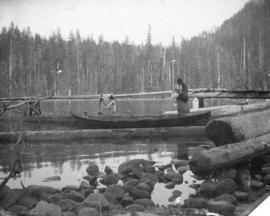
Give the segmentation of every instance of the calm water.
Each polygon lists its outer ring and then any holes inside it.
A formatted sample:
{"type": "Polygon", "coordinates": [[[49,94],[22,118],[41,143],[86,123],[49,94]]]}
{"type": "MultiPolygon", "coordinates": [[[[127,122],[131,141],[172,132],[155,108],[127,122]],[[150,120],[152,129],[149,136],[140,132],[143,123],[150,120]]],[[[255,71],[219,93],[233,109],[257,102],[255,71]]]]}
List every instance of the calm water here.
{"type": "MultiPolygon", "coordinates": [[[[25,186],[33,184],[48,185],[59,188],[68,185],[79,185],[84,175],[86,175],[86,168],[90,161],[94,161],[99,167],[102,172],[107,164],[116,172],[118,167],[122,162],[137,158],[139,158],[156,161],[159,164],[166,164],[170,162],[172,158],[187,159],[194,152],[202,149],[199,145],[211,144],[210,141],[200,137],[191,137],[193,138],[161,140],[121,140],[121,142],[117,140],[113,140],[101,143],[98,141],[94,142],[81,141],[81,140],[69,142],[45,143],[24,143],[23,152],[21,155],[23,170],[21,178],[11,179],[8,183],[9,187],[17,188],[21,187],[21,180],[25,186]],[[61,181],[44,182],[44,179],[56,175],[61,177],[61,181]]],[[[127,115],[158,115],[167,110],[176,110],[173,100],[127,100],[118,101],[118,114],[127,115]]],[[[90,114],[97,114],[97,101],[77,101],[73,102],[65,101],[61,102],[43,102],[42,106],[43,112],[56,113],[68,113],[71,111],[86,111],[90,114]]],[[[6,176],[12,163],[12,158],[14,158],[14,145],[11,144],[7,145],[0,145],[0,178],[6,176]]],[[[163,184],[156,184],[152,197],[155,203],[166,205],[170,196],[172,191],[165,188],[163,184]]],[[[194,179],[191,172],[189,171],[184,174],[184,181],[188,181],[188,184],[184,183],[175,187],[183,192],[182,199],[186,198],[189,194],[195,192],[188,185],[193,183],[194,179]]]]}

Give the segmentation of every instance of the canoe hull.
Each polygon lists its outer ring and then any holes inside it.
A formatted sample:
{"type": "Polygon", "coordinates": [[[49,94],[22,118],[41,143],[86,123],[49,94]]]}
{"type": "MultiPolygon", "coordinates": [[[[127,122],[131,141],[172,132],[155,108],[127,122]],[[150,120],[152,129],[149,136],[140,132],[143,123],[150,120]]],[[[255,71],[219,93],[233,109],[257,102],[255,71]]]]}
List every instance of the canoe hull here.
{"type": "Polygon", "coordinates": [[[210,112],[199,112],[201,113],[189,114],[180,117],[176,115],[174,116],[150,116],[142,117],[144,116],[138,117],[140,116],[134,117],[109,117],[81,116],[72,112],[71,114],[76,120],[80,128],[91,129],[103,129],[126,128],[145,128],[166,127],[189,126],[200,126],[204,125],[209,121],[210,117],[210,112]]]}

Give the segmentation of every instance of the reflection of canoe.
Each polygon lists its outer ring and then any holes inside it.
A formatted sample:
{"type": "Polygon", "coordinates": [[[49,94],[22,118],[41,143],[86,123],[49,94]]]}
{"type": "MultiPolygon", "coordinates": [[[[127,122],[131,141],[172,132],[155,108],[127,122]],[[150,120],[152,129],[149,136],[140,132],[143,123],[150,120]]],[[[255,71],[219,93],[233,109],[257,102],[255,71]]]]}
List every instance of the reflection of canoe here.
{"type": "Polygon", "coordinates": [[[164,127],[188,126],[199,125],[205,125],[210,118],[210,112],[208,111],[206,112],[195,112],[191,113],[181,116],[176,115],[164,116],[165,115],[159,116],[84,116],[72,113],[70,114],[77,120],[81,127],[90,129],[91,128],[105,128],[103,129],[110,128],[141,128],[164,127]]]}

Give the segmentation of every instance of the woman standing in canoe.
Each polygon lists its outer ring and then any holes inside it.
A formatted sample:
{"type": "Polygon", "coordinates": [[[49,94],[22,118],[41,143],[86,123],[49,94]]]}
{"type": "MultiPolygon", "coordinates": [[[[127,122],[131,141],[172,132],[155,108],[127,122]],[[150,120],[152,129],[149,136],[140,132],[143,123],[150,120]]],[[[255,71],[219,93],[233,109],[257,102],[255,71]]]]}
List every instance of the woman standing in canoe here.
{"type": "Polygon", "coordinates": [[[178,78],[177,81],[177,85],[176,83],[175,90],[173,92],[172,97],[176,98],[177,107],[178,115],[181,115],[186,114],[190,112],[188,101],[189,100],[188,95],[188,88],[186,84],[181,80],[183,79],[178,78]]]}

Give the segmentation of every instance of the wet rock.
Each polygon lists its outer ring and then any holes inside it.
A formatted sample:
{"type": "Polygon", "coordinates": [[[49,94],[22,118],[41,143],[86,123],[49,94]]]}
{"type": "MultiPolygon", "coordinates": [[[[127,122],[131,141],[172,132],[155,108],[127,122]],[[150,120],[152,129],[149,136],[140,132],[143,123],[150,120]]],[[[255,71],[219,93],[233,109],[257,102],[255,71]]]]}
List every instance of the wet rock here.
{"type": "Polygon", "coordinates": [[[159,165],[158,170],[163,172],[164,171],[168,168],[171,168],[172,166],[172,164],[166,164],[161,166],[160,167],[159,165]]]}
{"type": "Polygon", "coordinates": [[[177,168],[177,171],[181,174],[183,174],[189,169],[188,166],[181,166],[177,168]]]}
{"type": "Polygon", "coordinates": [[[89,182],[83,180],[83,182],[82,180],[79,186],[79,190],[84,189],[92,188],[92,186],[90,186],[89,182]]]}
{"type": "Polygon", "coordinates": [[[103,178],[100,180],[100,183],[107,186],[115,184],[117,184],[119,180],[119,178],[118,174],[110,174],[112,175],[107,175],[103,178]]]}
{"type": "Polygon", "coordinates": [[[51,202],[56,203],[60,201],[62,198],[63,200],[63,195],[62,197],[61,193],[57,193],[55,194],[49,194],[46,199],[42,199],[42,200],[46,200],[47,202],[51,202]]]}
{"type": "Polygon", "coordinates": [[[226,201],[232,203],[234,205],[236,205],[237,201],[236,197],[230,194],[226,194],[228,193],[220,195],[215,198],[216,201],[226,201]]]}
{"type": "Polygon", "coordinates": [[[173,164],[177,170],[178,167],[184,166],[187,166],[188,165],[188,161],[184,160],[174,159],[171,161],[171,164],[173,164]]]}
{"type": "Polygon", "coordinates": [[[75,201],[68,199],[65,199],[61,200],[57,203],[60,207],[63,210],[61,211],[66,211],[70,210],[71,211],[76,209],[79,205],[79,203],[75,201]]]}
{"type": "Polygon", "coordinates": [[[137,211],[141,212],[146,210],[147,209],[143,206],[138,204],[133,204],[129,205],[125,208],[129,211],[137,211]]]}
{"type": "Polygon", "coordinates": [[[14,205],[12,206],[7,210],[10,212],[15,213],[19,215],[25,214],[23,215],[25,215],[29,213],[28,207],[27,209],[25,206],[19,205],[14,205]]]}
{"type": "Polygon", "coordinates": [[[104,195],[104,196],[107,200],[108,201],[112,203],[117,204],[121,201],[125,193],[125,192],[122,186],[118,185],[112,185],[108,187],[103,195],[104,195]]]}
{"type": "Polygon", "coordinates": [[[193,208],[186,208],[183,215],[188,216],[206,216],[206,214],[204,210],[201,210],[193,208]]]}
{"type": "Polygon", "coordinates": [[[238,187],[234,180],[233,180],[229,178],[225,178],[227,179],[223,179],[218,182],[216,186],[216,195],[220,195],[226,193],[230,193],[228,194],[232,193],[237,190],[238,187]]]}
{"type": "Polygon", "coordinates": [[[87,174],[90,176],[95,176],[99,174],[99,167],[93,162],[91,162],[88,166],[86,170],[87,174]]]}
{"type": "Polygon", "coordinates": [[[153,173],[154,175],[155,171],[155,167],[151,165],[147,165],[145,171],[147,173],[153,173]]]}
{"type": "Polygon", "coordinates": [[[131,187],[128,191],[132,198],[136,200],[137,199],[142,199],[147,198],[145,199],[150,199],[151,197],[150,193],[144,190],[139,189],[135,187],[131,187]]]}
{"type": "Polygon", "coordinates": [[[250,185],[251,177],[250,173],[248,169],[240,169],[239,171],[238,169],[237,177],[239,189],[242,191],[249,191],[250,189],[250,185]]]}
{"type": "Polygon", "coordinates": [[[123,187],[127,190],[128,190],[133,187],[139,183],[139,180],[135,179],[129,179],[125,181],[124,180],[124,184],[123,187]]]}
{"type": "Polygon", "coordinates": [[[255,174],[254,176],[256,180],[262,181],[263,180],[263,176],[258,174],[255,174]]]}
{"type": "Polygon", "coordinates": [[[183,181],[183,176],[179,173],[175,172],[172,168],[167,168],[166,170],[166,174],[164,176],[165,179],[168,180],[172,181],[172,180],[177,184],[181,184],[183,181]]]}
{"type": "Polygon", "coordinates": [[[50,176],[52,177],[48,177],[43,180],[43,182],[47,182],[56,181],[60,181],[61,179],[61,177],[59,176],[50,176]]]}
{"type": "Polygon", "coordinates": [[[176,198],[181,196],[182,194],[183,193],[179,190],[174,190],[172,193],[173,196],[176,197],[176,198]]]}
{"type": "Polygon", "coordinates": [[[270,166],[266,166],[262,167],[262,173],[266,174],[270,174],[270,166]]]}
{"type": "Polygon", "coordinates": [[[60,206],[59,206],[55,204],[50,203],[50,204],[44,201],[39,201],[35,207],[31,210],[30,210],[29,214],[35,215],[39,215],[54,216],[62,216],[62,212],[60,206]]]}
{"type": "Polygon", "coordinates": [[[207,202],[207,209],[211,212],[215,212],[221,214],[225,216],[230,216],[234,215],[235,207],[234,205],[229,202],[223,201],[213,201],[211,200],[207,202]]]}
{"type": "Polygon", "coordinates": [[[152,165],[155,163],[153,162],[142,159],[135,159],[123,163],[119,165],[118,169],[118,173],[125,174],[136,170],[141,171],[145,171],[145,170],[148,165],[152,165]]]}
{"type": "Polygon", "coordinates": [[[237,175],[237,170],[235,169],[228,169],[226,170],[225,170],[222,172],[221,173],[218,177],[219,181],[220,180],[228,178],[233,179],[235,180],[237,175]]]}
{"type": "Polygon", "coordinates": [[[143,182],[141,182],[136,185],[136,189],[137,188],[141,190],[144,190],[150,193],[154,190],[154,187],[151,182],[147,181],[143,182]]]}
{"type": "Polygon", "coordinates": [[[75,190],[73,191],[77,191],[80,189],[76,186],[72,185],[68,185],[64,187],[63,186],[62,191],[66,191],[64,192],[69,191],[75,190]]]}
{"type": "Polygon", "coordinates": [[[76,214],[72,211],[65,211],[64,213],[63,211],[63,216],[77,216],[77,214],[76,214]]]}
{"type": "Polygon", "coordinates": [[[149,173],[144,173],[142,177],[142,180],[147,180],[151,182],[153,184],[151,185],[155,185],[159,180],[158,178],[155,174],[149,173]]]}
{"type": "Polygon", "coordinates": [[[97,193],[93,193],[91,194],[82,202],[82,206],[87,207],[85,206],[94,208],[99,211],[101,207],[102,210],[104,210],[108,209],[110,204],[105,198],[103,195],[104,194],[97,193]]]}
{"type": "Polygon", "coordinates": [[[154,207],[155,205],[153,201],[149,199],[138,199],[134,201],[134,204],[138,204],[144,206],[146,208],[154,207]]]}
{"type": "Polygon", "coordinates": [[[99,216],[98,212],[95,208],[85,207],[80,209],[79,208],[78,215],[79,216],[99,216]]]}
{"type": "Polygon", "coordinates": [[[260,181],[256,180],[251,180],[250,187],[251,185],[251,188],[255,189],[259,189],[263,187],[264,185],[264,183],[260,181]]]}
{"type": "Polygon", "coordinates": [[[165,188],[169,189],[173,189],[175,187],[175,183],[174,182],[170,182],[166,184],[165,183],[165,188]]]}
{"type": "Polygon", "coordinates": [[[113,173],[113,171],[111,167],[107,166],[105,166],[104,172],[108,175],[114,174],[113,173]]]}
{"type": "Polygon", "coordinates": [[[264,176],[263,181],[264,183],[269,185],[270,183],[270,174],[268,174],[264,176]]]}
{"type": "Polygon", "coordinates": [[[98,183],[97,182],[97,176],[89,176],[89,184],[92,186],[97,187],[98,183]]]}
{"type": "Polygon", "coordinates": [[[198,184],[192,183],[194,184],[190,184],[189,187],[195,189],[196,190],[200,188],[200,184],[198,184]]]}
{"type": "Polygon", "coordinates": [[[249,197],[248,193],[240,191],[236,191],[232,194],[236,197],[237,200],[241,202],[244,201],[248,200],[248,195],[249,197]]]}
{"type": "Polygon", "coordinates": [[[15,189],[10,189],[9,187],[5,186],[1,189],[0,194],[1,194],[0,197],[1,197],[0,202],[0,206],[6,210],[13,205],[15,205],[17,201],[20,196],[21,192],[21,190],[15,189]]]}
{"type": "Polygon", "coordinates": [[[24,206],[29,209],[32,209],[38,202],[38,200],[30,196],[29,195],[28,193],[24,192],[22,192],[17,200],[17,204],[24,206]]]}
{"type": "Polygon", "coordinates": [[[59,192],[59,190],[55,188],[49,186],[35,185],[31,185],[27,186],[26,190],[31,194],[39,194],[43,193],[52,194],[59,192]]]}
{"type": "Polygon", "coordinates": [[[200,186],[200,188],[199,193],[204,197],[211,198],[215,196],[216,194],[216,183],[214,182],[208,181],[204,181],[200,186]]]}
{"type": "Polygon", "coordinates": [[[85,198],[84,194],[78,191],[70,191],[66,192],[62,192],[61,194],[64,199],[70,199],[77,202],[82,202],[85,198]]]}
{"type": "Polygon", "coordinates": [[[189,199],[185,199],[184,202],[184,206],[187,208],[197,208],[199,209],[208,207],[207,206],[207,200],[203,198],[187,198],[189,199]]]}
{"type": "Polygon", "coordinates": [[[130,177],[137,179],[141,179],[143,176],[144,172],[139,170],[135,170],[131,172],[127,175],[130,177]]]}
{"type": "Polygon", "coordinates": [[[107,175],[105,173],[101,172],[99,172],[97,176],[97,178],[103,178],[107,175]]]}
{"type": "Polygon", "coordinates": [[[130,205],[134,203],[134,201],[130,195],[126,194],[125,194],[121,201],[121,205],[125,207],[128,205],[130,205]]]}

